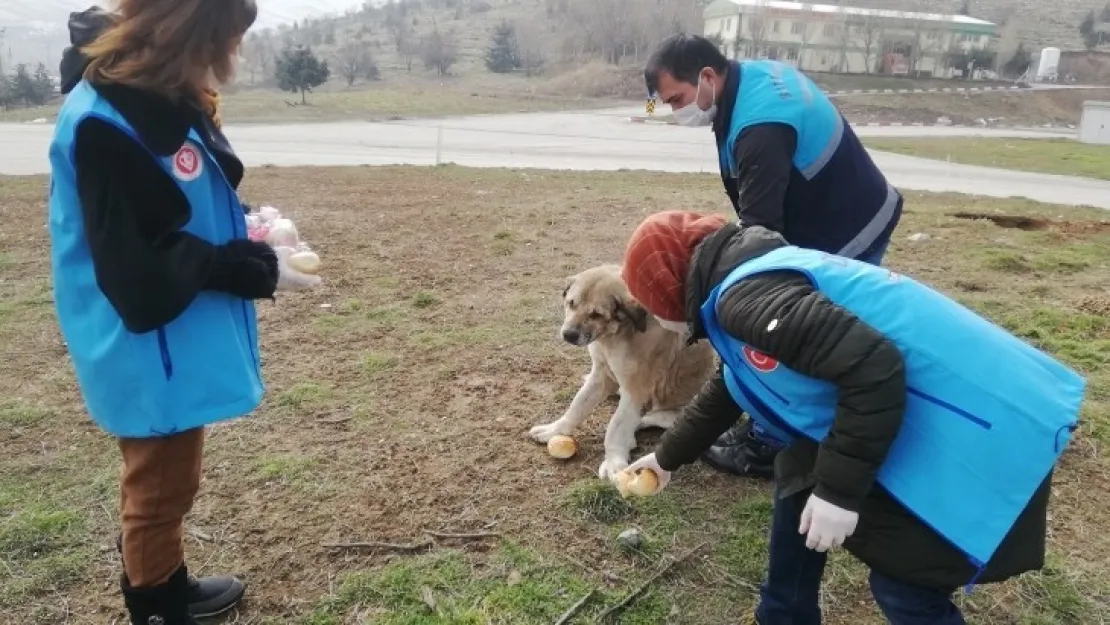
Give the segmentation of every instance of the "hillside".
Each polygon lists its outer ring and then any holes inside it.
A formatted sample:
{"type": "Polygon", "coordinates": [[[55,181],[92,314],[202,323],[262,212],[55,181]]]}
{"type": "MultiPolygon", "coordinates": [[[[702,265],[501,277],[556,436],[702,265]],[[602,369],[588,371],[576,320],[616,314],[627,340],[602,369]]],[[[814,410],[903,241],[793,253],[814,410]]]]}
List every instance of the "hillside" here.
{"type": "Polygon", "coordinates": [[[616,69],[615,65],[638,69],[657,42],[673,32],[698,30],[701,11],[696,0],[680,0],[660,5],[642,0],[488,0],[415,0],[393,3],[338,17],[303,21],[293,26],[254,32],[244,44],[241,84],[261,86],[272,80],[274,57],[288,44],[310,45],[316,54],[328,60],[337,82],[365,82],[365,56],[371,57],[380,78],[397,83],[432,80],[445,86],[462,82],[471,87],[519,89],[573,97],[600,97],[642,95],[639,75],[633,89],[626,80],[639,70],[616,69]],[[518,68],[500,75],[488,71],[485,60],[495,31],[503,24],[511,26],[518,68]],[[560,76],[553,84],[549,78],[560,76]]]}
{"type": "MultiPolygon", "coordinates": [[[[354,83],[363,82],[365,55],[371,56],[379,77],[395,83],[435,81],[442,86],[464,83],[470,88],[516,90],[574,97],[642,97],[638,70],[656,42],[676,31],[699,32],[702,26],[700,0],[680,0],[666,3],[647,0],[410,0],[363,8],[337,17],[304,20],[291,26],[256,31],[244,47],[243,84],[259,86],[272,80],[274,58],[286,44],[311,45],[316,53],[328,60],[340,85],[349,81],[342,75],[350,73],[354,83]],[[511,27],[520,63],[512,73],[496,75],[487,70],[485,60],[494,33],[503,23],[511,27]]],[[[1049,43],[1069,50],[1083,47],[1077,28],[1084,14],[1096,5],[1090,0],[1057,0],[1051,3],[1028,0],[968,0],[971,15],[1006,24],[1000,46],[1011,53],[1020,41],[1035,54],[1049,43]]],[[[956,12],[963,0],[851,0],[851,4],[869,7],[938,12],[956,12]]]]}
{"type": "MultiPolygon", "coordinates": [[[[1003,25],[1014,19],[1016,23],[1017,37],[1031,49],[1037,51],[1046,46],[1054,46],[1066,50],[1083,50],[1083,42],[1078,30],[1079,25],[1088,11],[1101,9],[1105,1],[1094,0],[969,0],[969,15],[1003,25]]],[[[835,4],[843,4],[869,8],[922,11],[940,13],[956,13],[963,4],[963,0],[845,0],[841,2],[829,1],[835,4]]]]}

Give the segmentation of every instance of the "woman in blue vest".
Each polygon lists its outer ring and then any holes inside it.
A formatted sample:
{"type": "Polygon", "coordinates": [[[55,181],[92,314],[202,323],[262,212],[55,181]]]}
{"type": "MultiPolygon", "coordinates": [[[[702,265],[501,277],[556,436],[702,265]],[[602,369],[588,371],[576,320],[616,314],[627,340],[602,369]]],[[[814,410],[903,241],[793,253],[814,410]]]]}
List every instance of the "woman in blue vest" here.
{"type": "Polygon", "coordinates": [[[70,15],[71,42],[61,62],[64,99],[49,152],[52,172],[49,207],[55,309],[90,417],[118,441],[122,456],[121,511],[122,593],[133,624],[179,625],[231,609],[243,595],[245,585],[231,577],[192,578],[186,569],[182,543],[183,521],[199,488],[205,425],[246,415],[259,404],[263,394],[254,299],[272,298],[276,290],[313,286],[316,279],[289,271],[268,245],[246,240],[244,208],[236,192],[245,171],[220,129],[215,87],[231,78],[239,42],[256,17],[255,0],[121,0],[114,14],[95,8],[70,15]]]}
{"type": "Polygon", "coordinates": [[[965,623],[950,596],[960,585],[1000,581],[1043,566],[1051,471],[1076,425],[1086,382],[1075,372],[944,296],[911,279],[868,263],[790,245],[778,234],[759,226],[742,227],[717,217],[675,211],[652,216],[637,228],[627,248],[623,274],[632,295],[667,328],[711,341],[723,366],[654,451],[629,467],[654,469],[665,487],[672,471],[692,462],[744,413],[788,445],[777,457],[768,572],[754,616],[761,625],[805,625],[822,622],[817,598],[828,549],[842,545],[870,567],[872,595],[893,625],[953,625],[965,623]]]}

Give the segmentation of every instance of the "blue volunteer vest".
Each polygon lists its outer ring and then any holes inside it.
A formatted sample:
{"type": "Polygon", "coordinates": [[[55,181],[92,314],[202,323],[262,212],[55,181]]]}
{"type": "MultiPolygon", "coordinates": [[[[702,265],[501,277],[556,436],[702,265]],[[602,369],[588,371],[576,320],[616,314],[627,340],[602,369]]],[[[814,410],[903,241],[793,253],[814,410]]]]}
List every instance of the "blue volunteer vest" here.
{"type": "MultiPolygon", "coordinates": [[[[148,437],[166,435],[247,414],[259,405],[264,389],[259,366],[256,312],[252,301],[213,291],[201,291],[181,316],[155,331],[139,334],[130,332],[98,286],[88,246],[77,188],[73,154],[75,131],[84,118],[95,117],[112,124],[142,145],[132,126],[87,83],[81,82],[67,97],[59,113],[49,153],[52,171],[49,205],[53,290],[57,316],[89,414],[100,427],[118,437],[148,437]]],[[[174,156],[162,158],[151,154],[185,194],[193,211],[185,231],[216,244],[246,236],[245,217],[236,193],[195,131],[191,131],[185,144],[174,156]]]]}
{"type": "Polygon", "coordinates": [[[736,179],[740,164],[735,161],[735,146],[742,132],[753,125],[772,123],[783,124],[794,128],[797,140],[792,160],[795,171],[784,198],[784,236],[791,244],[835,253],[853,258],[864,254],[872,245],[892,229],[899,214],[900,194],[889,184],[834,104],[819,86],[791,65],[771,60],[753,60],[731,65],[739,68],[740,75],[726,133],[719,145],[719,162],[723,178],[736,179]]]}
{"type": "Polygon", "coordinates": [[[735,283],[756,273],[786,269],[804,273],[818,291],[894,342],[904,359],[908,392],[903,424],[876,479],[895,499],[967,555],[970,561],[982,571],[1068,443],[1077,424],[1086,382],[1076,372],[936,291],[906,276],[859,261],[792,246],[781,248],[740,265],[711,292],[699,311],[709,338],[724,363],[724,380],[734,400],[758,423],[784,442],[803,437],[819,442],[827,436],[836,414],[838,391],[834,384],[798,374],[726,333],[717,322],[716,308],[719,297],[735,283]]]}

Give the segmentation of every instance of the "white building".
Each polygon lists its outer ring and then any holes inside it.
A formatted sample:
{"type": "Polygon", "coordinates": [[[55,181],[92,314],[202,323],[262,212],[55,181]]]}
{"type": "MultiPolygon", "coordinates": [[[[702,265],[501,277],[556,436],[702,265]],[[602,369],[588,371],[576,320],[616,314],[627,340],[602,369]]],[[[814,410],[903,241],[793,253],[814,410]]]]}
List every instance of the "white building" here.
{"type": "Polygon", "coordinates": [[[704,11],[704,36],[722,40],[722,51],[731,58],[772,58],[791,63],[804,70],[849,73],[879,73],[947,77],[961,74],[969,63],[976,67],[976,53],[989,49],[997,35],[997,26],[991,22],[966,16],[855,8],[847,6],[803,3],[778,0],[715,0],[704,11]]]}

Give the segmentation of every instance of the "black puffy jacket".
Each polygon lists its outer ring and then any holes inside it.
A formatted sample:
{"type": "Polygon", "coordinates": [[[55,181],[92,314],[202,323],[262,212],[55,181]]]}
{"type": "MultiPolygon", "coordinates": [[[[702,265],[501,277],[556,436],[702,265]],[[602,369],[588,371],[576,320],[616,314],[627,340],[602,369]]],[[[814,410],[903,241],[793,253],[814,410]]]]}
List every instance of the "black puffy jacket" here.
{"type": "MultiPolygon", "coordinates": [[[[740,281],[720,296],[716,313],[725,331],[801,374],[834,382],[840,389],[837,414],[829,436],[819,444],[801,439],[779,453],[775,462],[776,496],[785,497],[812,489],[821,499],[861,514],[856,530],[843,546],[871,568],[903,583],[952,590],[974,579],[976,570],[961,553],[897,502],[874,480],[901,425],[907,391],[901,354],[892,342],[814,289],[808,279],[793,271],[766,272],[740,281]]],[[[698,311],[712,289],[741,263],[787,244],[781,236],[760,226],[743,228],[731,223],[702,242],[696,250],[687,281],[687,312],[692,340],[706,339],[698,311]]],[[[671,470],[693,462],[743,414],[718,374],[686,409],[682,418],[665,434],[655,452],[661,468],[671,470]]],[[[977,582],[997,582],[1044,566],[1047,510],[1051,474],[1039,489],[977,582]]]]}

